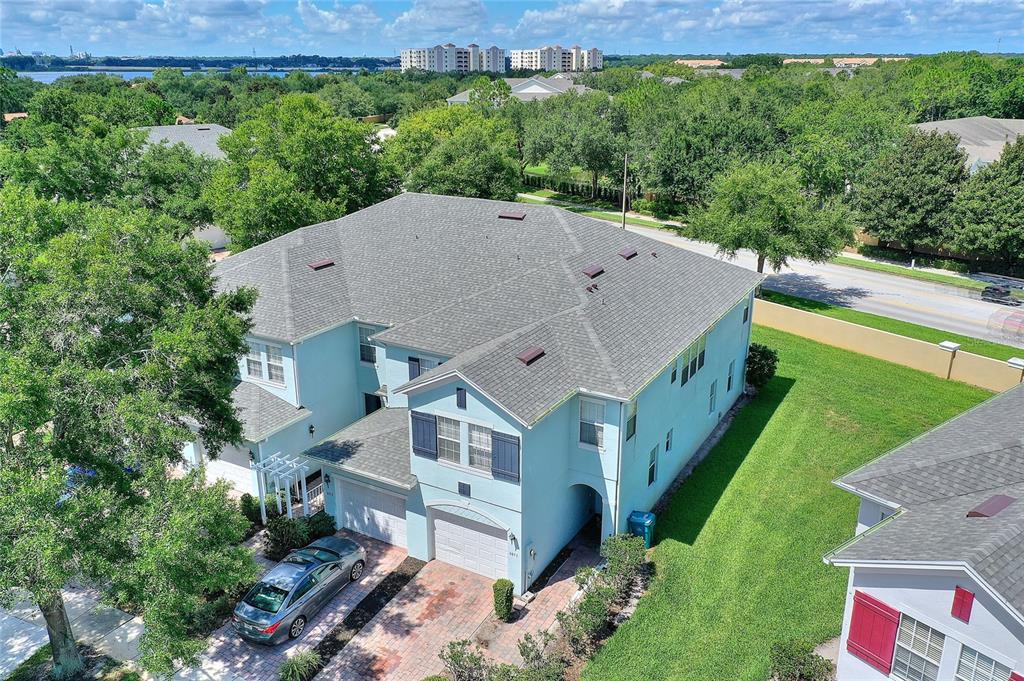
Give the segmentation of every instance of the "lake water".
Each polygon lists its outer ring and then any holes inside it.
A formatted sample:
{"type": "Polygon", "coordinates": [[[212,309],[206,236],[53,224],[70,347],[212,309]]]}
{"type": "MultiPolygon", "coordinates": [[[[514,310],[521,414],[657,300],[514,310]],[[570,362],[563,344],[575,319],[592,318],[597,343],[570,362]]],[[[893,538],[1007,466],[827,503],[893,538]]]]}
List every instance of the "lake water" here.
{"type": "MultiPolygon", "coordinates": [[[[86,74],[103,74],[117,76],[127,80],[138,78],[152,78],[153,70],[90,70],[88,71],[38,71],[18,72],[17,76],[24,76],[43,83],[51,83],[62,77],[86,74]]],[[[255,71],[249,70],[250,75],[268,75],[274,77],[285,77],[289,71],[255,71]]],[[[306,70],[308,74],[315,75],[322,73],[334,72],[336,71],[306,70]]],[[[206,71],[183,71],[187,74],[200,73],[206,73],[206,71]]]]}

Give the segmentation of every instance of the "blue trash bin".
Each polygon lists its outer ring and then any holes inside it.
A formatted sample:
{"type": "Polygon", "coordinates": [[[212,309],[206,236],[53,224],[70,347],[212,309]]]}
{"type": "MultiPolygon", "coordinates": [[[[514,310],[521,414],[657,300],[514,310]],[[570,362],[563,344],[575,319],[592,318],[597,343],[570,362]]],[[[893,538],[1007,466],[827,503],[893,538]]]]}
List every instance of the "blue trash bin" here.
{"type": "Polygon", "coordinates": [[[633,535],[643,537],[646,548],[652,548],[656,517],[653,512],[633,511],[628,518],[628,523],[630,531],[633,535]]]}

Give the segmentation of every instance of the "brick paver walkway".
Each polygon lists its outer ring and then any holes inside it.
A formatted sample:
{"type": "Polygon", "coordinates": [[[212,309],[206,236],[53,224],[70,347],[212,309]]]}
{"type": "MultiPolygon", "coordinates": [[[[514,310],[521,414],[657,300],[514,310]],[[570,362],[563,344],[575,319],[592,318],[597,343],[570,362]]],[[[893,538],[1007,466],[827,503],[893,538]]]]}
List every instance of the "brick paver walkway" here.
{"type": "Polygon", "coordinates": [[[514,622],[506,624],[493,621],[492,580],[436,560],[428,563],[418,574],[318,675],[318,679],[353,681],[417,681],[443,670],[438,654],[449,641],[468,639],[481,646],[492,661],[520,663],[517,642],[526,633],[537,633],[552,627],[557,612],[565,607],[577,589],[573,577],[578,566],[597,563],[597,553],[580,545],[514,622]]]}
{"type": "MultiPolygon", "coordinates": [[[[250,681],[276,681],[281,663],[298,652],[312,648],[349,614],[352,610],[380,581],[400,564],[407,554],[406,550],[370,538],[341,530],[338,535],[353,538],[365,547],[367,552],[367,568],[359,582],[347,586],[313,618],[300,638],[271,647],[252,644],[240,638],[228,624],[212,633],[207,651],[201,656],[199,668],[202,679],[226,679],[250,681]]],[[[197,670],[182,670],[176,678],[193,678],[197,670]]]]}

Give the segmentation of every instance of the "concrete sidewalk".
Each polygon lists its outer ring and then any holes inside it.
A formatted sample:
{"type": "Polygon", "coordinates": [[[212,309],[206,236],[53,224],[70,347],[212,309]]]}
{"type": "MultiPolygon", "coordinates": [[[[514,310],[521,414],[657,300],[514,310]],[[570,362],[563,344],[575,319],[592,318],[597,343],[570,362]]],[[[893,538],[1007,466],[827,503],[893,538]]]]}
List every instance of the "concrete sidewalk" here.
{"type": "MultiPolygon", "coordinates": [[[[109,656],[118,660],[129,662],[138,657],[138,642],[143,630],[142,619],[102,604],[95,593],[83,588],[69,587],[62,592],[73,633],[78,641],[89,645],[109,656]]],[[[7,676],[20,664],[48,642],[48,638],[42,614],[36,605],[27,600],[23,600],[10,609],[0,611],[0,638],[6,645],[0,652],[0,678],[7,676]]]]}

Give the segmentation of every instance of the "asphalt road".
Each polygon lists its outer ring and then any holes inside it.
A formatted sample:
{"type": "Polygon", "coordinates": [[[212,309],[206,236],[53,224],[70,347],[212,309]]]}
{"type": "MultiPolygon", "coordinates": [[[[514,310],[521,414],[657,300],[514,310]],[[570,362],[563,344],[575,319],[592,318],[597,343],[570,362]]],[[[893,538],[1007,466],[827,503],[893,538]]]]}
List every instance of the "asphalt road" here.
{"type": "MultiPolygon", "coordinates": [[[[949,286],[832,264],[818,264],[797,260],[778,273],[770,273],[764,284],[766,288],[806,298],[941,329],[968,336],[995,341],[1024,348],[1024,307],[1011,308],[981,301],[977,292],[949,286]]],[[[670,244],[724,260],[729,260],[718,254],[715,245],[691,240],[660,230],[627,225],[629,230],[670,244]]],[[[750,269],[756,269],[756,257],[750,252],[741,252],[731,262],[750,269]]]]}

